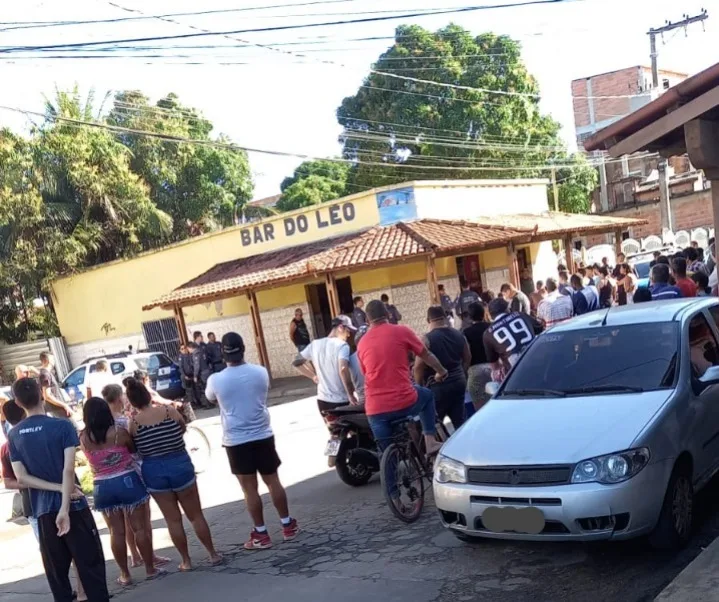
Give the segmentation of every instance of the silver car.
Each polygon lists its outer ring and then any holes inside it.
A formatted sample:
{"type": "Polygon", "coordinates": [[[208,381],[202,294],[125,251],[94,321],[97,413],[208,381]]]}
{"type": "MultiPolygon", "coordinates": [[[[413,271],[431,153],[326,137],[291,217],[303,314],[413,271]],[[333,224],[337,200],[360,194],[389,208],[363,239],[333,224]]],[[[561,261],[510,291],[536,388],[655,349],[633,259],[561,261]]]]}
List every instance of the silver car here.
{"type": "Polygon", "coordinates": [[[705,298],[644,303],[594,312],[556,326],[534,340],[490,401],[448,440],[435,463],[434,494],[442,523],[462,539],[481,537],[504,539],[585,541],[629,538],[648,533],[652,544],[663,549],[680,546],[688,540],[691,530],[694,494],[719,470],[719,299],[705,298]]]}

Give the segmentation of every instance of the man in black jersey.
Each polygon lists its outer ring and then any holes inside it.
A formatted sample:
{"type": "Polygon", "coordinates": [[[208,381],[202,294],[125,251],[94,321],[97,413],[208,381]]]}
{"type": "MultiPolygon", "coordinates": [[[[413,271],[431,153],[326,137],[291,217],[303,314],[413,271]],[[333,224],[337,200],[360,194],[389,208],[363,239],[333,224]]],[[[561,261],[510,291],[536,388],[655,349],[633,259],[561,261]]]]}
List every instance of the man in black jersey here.
{"type": "Polygon", "coordinates": [[[487,360],[492,365],[493,380],[502,380],[504,376],[515,363],[523,351],[535,337],[535,324],[527,314],[518,312],[510,312],[508,301],[498,298],[491,301],[488,308],[493,324],[484,332],[483,339],[487,360]]]}

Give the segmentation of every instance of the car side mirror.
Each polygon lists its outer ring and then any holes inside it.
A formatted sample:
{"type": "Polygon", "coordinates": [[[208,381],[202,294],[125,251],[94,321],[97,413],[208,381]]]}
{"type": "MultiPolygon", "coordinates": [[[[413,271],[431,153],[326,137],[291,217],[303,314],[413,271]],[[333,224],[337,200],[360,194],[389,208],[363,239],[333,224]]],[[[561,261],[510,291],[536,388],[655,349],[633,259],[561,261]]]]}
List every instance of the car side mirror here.
{"type": "Polygon", "coordinates": [[[487,383],[485,387],[485,393],[493,397],[498,392],[499,388],[499,384],[493,381],[488,383],[487,383]]]}

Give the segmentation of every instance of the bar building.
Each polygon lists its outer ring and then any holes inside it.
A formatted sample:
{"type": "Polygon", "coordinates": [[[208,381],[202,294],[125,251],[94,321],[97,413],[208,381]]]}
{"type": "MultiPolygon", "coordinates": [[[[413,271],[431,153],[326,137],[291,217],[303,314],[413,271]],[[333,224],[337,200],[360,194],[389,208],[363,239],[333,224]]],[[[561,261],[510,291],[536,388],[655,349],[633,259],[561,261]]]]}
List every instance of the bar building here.
{"type": "Polygon", "coordinates": [[[547,211],[547,180],[494,180],[419,181],[369,190],[324,204],[208,234],[128,259],[110,262],[58,280],[52,284],[56,312],[73,367],[90,357],[133,348],[173,351],[196,330],[215,332],[219,338],[230,329],[241,333],[246,340],[248,361],[265,364],[275,379],[295,375],[290,364],[296,352],[289,338],[289,324],[297,307],[302,308],[313,338],[326,336],[332,315],[351,312],[353,296],[361,295],[368,301],[386,292],[402,314],[404,324],[424,333],[427,306],[438,301],[437,286],[442,283],[450,296],[457,296],[461,276],[476,290],[497,290],[506,281],[522,287],[557,273],[557,257],[551,241],[562,241],[565,261],[570,263],[574,239],[590,234],[614,233],[619,241],[621,232],[644,221],[604,216],[566,214],[547,211]]]}

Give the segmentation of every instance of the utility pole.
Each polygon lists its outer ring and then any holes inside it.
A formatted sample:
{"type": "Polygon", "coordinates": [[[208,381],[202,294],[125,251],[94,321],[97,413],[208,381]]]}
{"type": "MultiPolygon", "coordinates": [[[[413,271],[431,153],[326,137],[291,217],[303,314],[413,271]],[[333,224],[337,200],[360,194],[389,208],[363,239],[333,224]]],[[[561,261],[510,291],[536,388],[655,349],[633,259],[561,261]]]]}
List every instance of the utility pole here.
{"type": "Polygon", "coordinates": [[[552,166],[551,173],[551,180],[553,189],[554,211],[557,212],[559,211],[559,202],[558,189],[556,177],[556,168],[552,166]]]}
{"type": "MultiPolygon", "coordinates": [[[[705,21],[708,17],[707,11],[703,9],[699,15],[691,16],[685,14],[681,21],[674,23],[668,21],[662,26],[658,28],[651,28],[648,33],[650,40],[650,50],[652,77],[653,89],[659,89],[658,55],[656,41],[656,36],[680,28],[686,28],[691,24],[705,21]]],[[[673,225],[668,182],[668,163],[666,158],[660,158],[658,162],[658,171],[660,202],[661,225],[662,229],[661,236],[663,240],[665,230],[673,230],[673,225]]]]}

